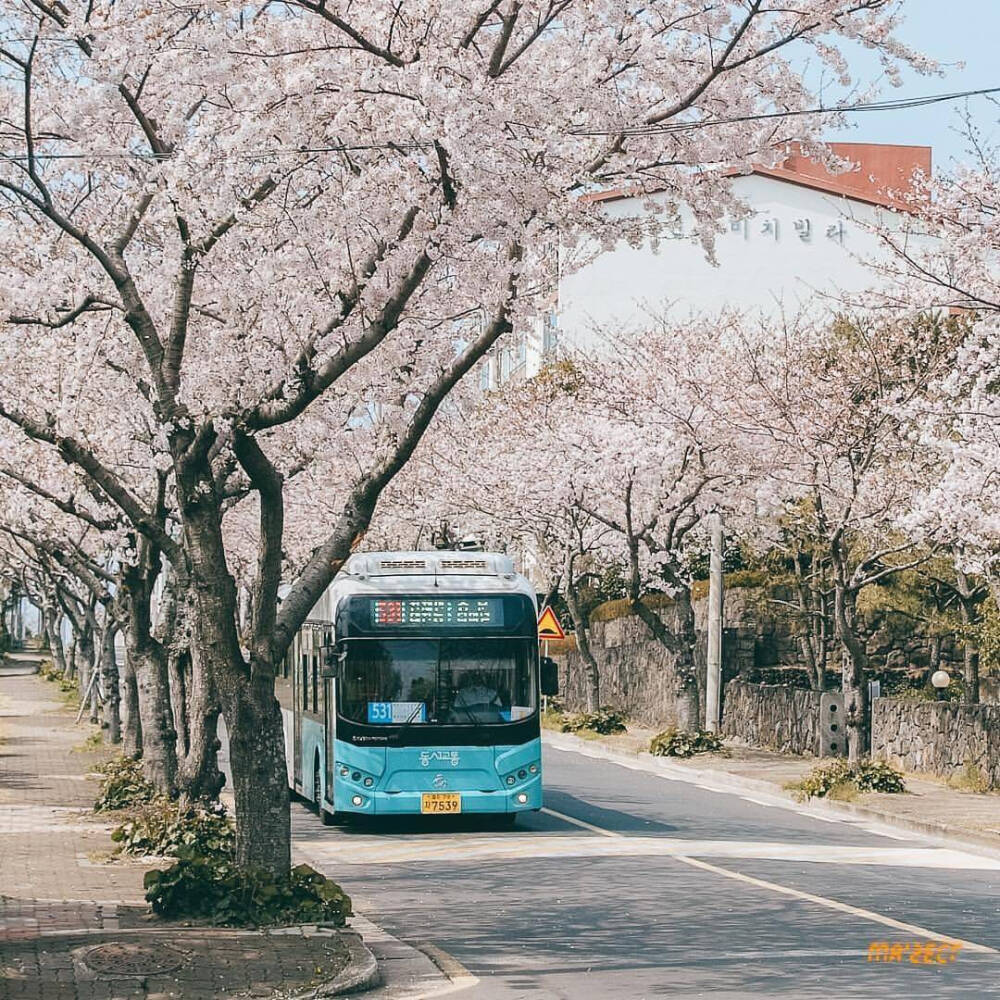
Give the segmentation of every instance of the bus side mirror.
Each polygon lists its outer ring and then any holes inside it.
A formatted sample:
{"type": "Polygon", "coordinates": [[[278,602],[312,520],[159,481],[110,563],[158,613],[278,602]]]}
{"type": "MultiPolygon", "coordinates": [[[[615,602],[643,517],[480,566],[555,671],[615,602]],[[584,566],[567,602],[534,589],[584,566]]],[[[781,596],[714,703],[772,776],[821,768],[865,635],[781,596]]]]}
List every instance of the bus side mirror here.
{"type": "Polygon", "coordinates": [[[556,661],[549,657],[542,657],[540,661],[540,687],[542,695],[549,696],[554,696],[558,695],[559,688],[558,675],[558,669],[556,661]]]}
{"type": "Polygon", "coordinates": [[[347,653],[346,648],[341,644],[336,645],[329,645],[322,647],[322,658],[323,668],[322,672],[324,677],[333,677],[337,675],[338,669],[345,659],[347,653]]]}

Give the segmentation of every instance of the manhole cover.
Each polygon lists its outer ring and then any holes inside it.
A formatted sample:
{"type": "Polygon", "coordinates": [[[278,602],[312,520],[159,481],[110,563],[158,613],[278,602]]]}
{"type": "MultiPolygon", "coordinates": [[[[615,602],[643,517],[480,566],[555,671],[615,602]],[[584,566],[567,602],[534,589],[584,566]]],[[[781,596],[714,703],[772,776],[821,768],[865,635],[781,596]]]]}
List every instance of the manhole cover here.
{"type": "Polygon", "coordinates": [[[85,964],[94,972],[104,975],[142,977],[172,972],[181,966],[183,959],[183,954],[167,945],[154,943],[150,944],[112,942],[92,948],[84,957],[85,964]]]}

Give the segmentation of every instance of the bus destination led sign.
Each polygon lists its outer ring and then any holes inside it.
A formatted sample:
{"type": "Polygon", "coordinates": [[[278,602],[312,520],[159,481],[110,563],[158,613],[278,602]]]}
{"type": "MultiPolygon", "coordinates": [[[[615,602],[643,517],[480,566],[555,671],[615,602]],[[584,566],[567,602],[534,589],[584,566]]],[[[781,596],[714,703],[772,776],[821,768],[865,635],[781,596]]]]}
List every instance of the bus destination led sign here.
{"type": "Polygon", "coordinates": [[[498,626],[503,624],[503,598],[394,598],[390,599],[373,599],[372,604],[372,624],[384,628],[421,626],[439,628],[498,626]]]}

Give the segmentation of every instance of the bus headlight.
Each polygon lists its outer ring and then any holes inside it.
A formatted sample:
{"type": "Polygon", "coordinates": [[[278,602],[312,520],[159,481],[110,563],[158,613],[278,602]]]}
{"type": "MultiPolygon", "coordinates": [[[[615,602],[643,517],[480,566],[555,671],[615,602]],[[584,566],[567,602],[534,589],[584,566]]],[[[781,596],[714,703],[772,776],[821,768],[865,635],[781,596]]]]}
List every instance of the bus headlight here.
{"type": "Polygon", "coordinates": [[[359,807],[363,805],[364,801],[363,797],[359,795],[354,795],[352,798],[352,805],[359,807]]]}
{"type": "Polygon", "coordinates": [[[516,795],[516,799],[517,803],[522,804],[526,804],[528,800],[527,794],[522,792],[516,795]]]}
{"type": "Polygon", "coordinates": [[[374,779],[370,776],[364,778],[363,785],[368,788],[371,788],[374,784],[374,779]]]}
{"type": "Polygon", "coordinates": [[[527,768],[531,774],[537,774],[539,769],[537,764],[533,763],[527,768]]]}
{"type": "Polygon", "coordinates": [[[506,783],[509,785],[514,785],[516,781],[515,775],[511,774],[506,777],[506,783]]]}

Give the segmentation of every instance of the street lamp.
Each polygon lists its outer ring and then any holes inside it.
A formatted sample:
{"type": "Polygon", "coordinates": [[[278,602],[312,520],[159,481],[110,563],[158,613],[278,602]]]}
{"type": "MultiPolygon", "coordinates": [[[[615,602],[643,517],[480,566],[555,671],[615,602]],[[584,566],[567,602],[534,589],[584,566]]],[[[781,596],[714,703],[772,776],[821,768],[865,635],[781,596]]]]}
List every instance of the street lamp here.
{"type": "Polygon", "coordinates": [[[951,678],[948,672],[944,670],[936,670],[931,677],[931,684],[936,689],[938,700],[943,700],[945,696],[945,690],[951,682],[951,678]]]}

